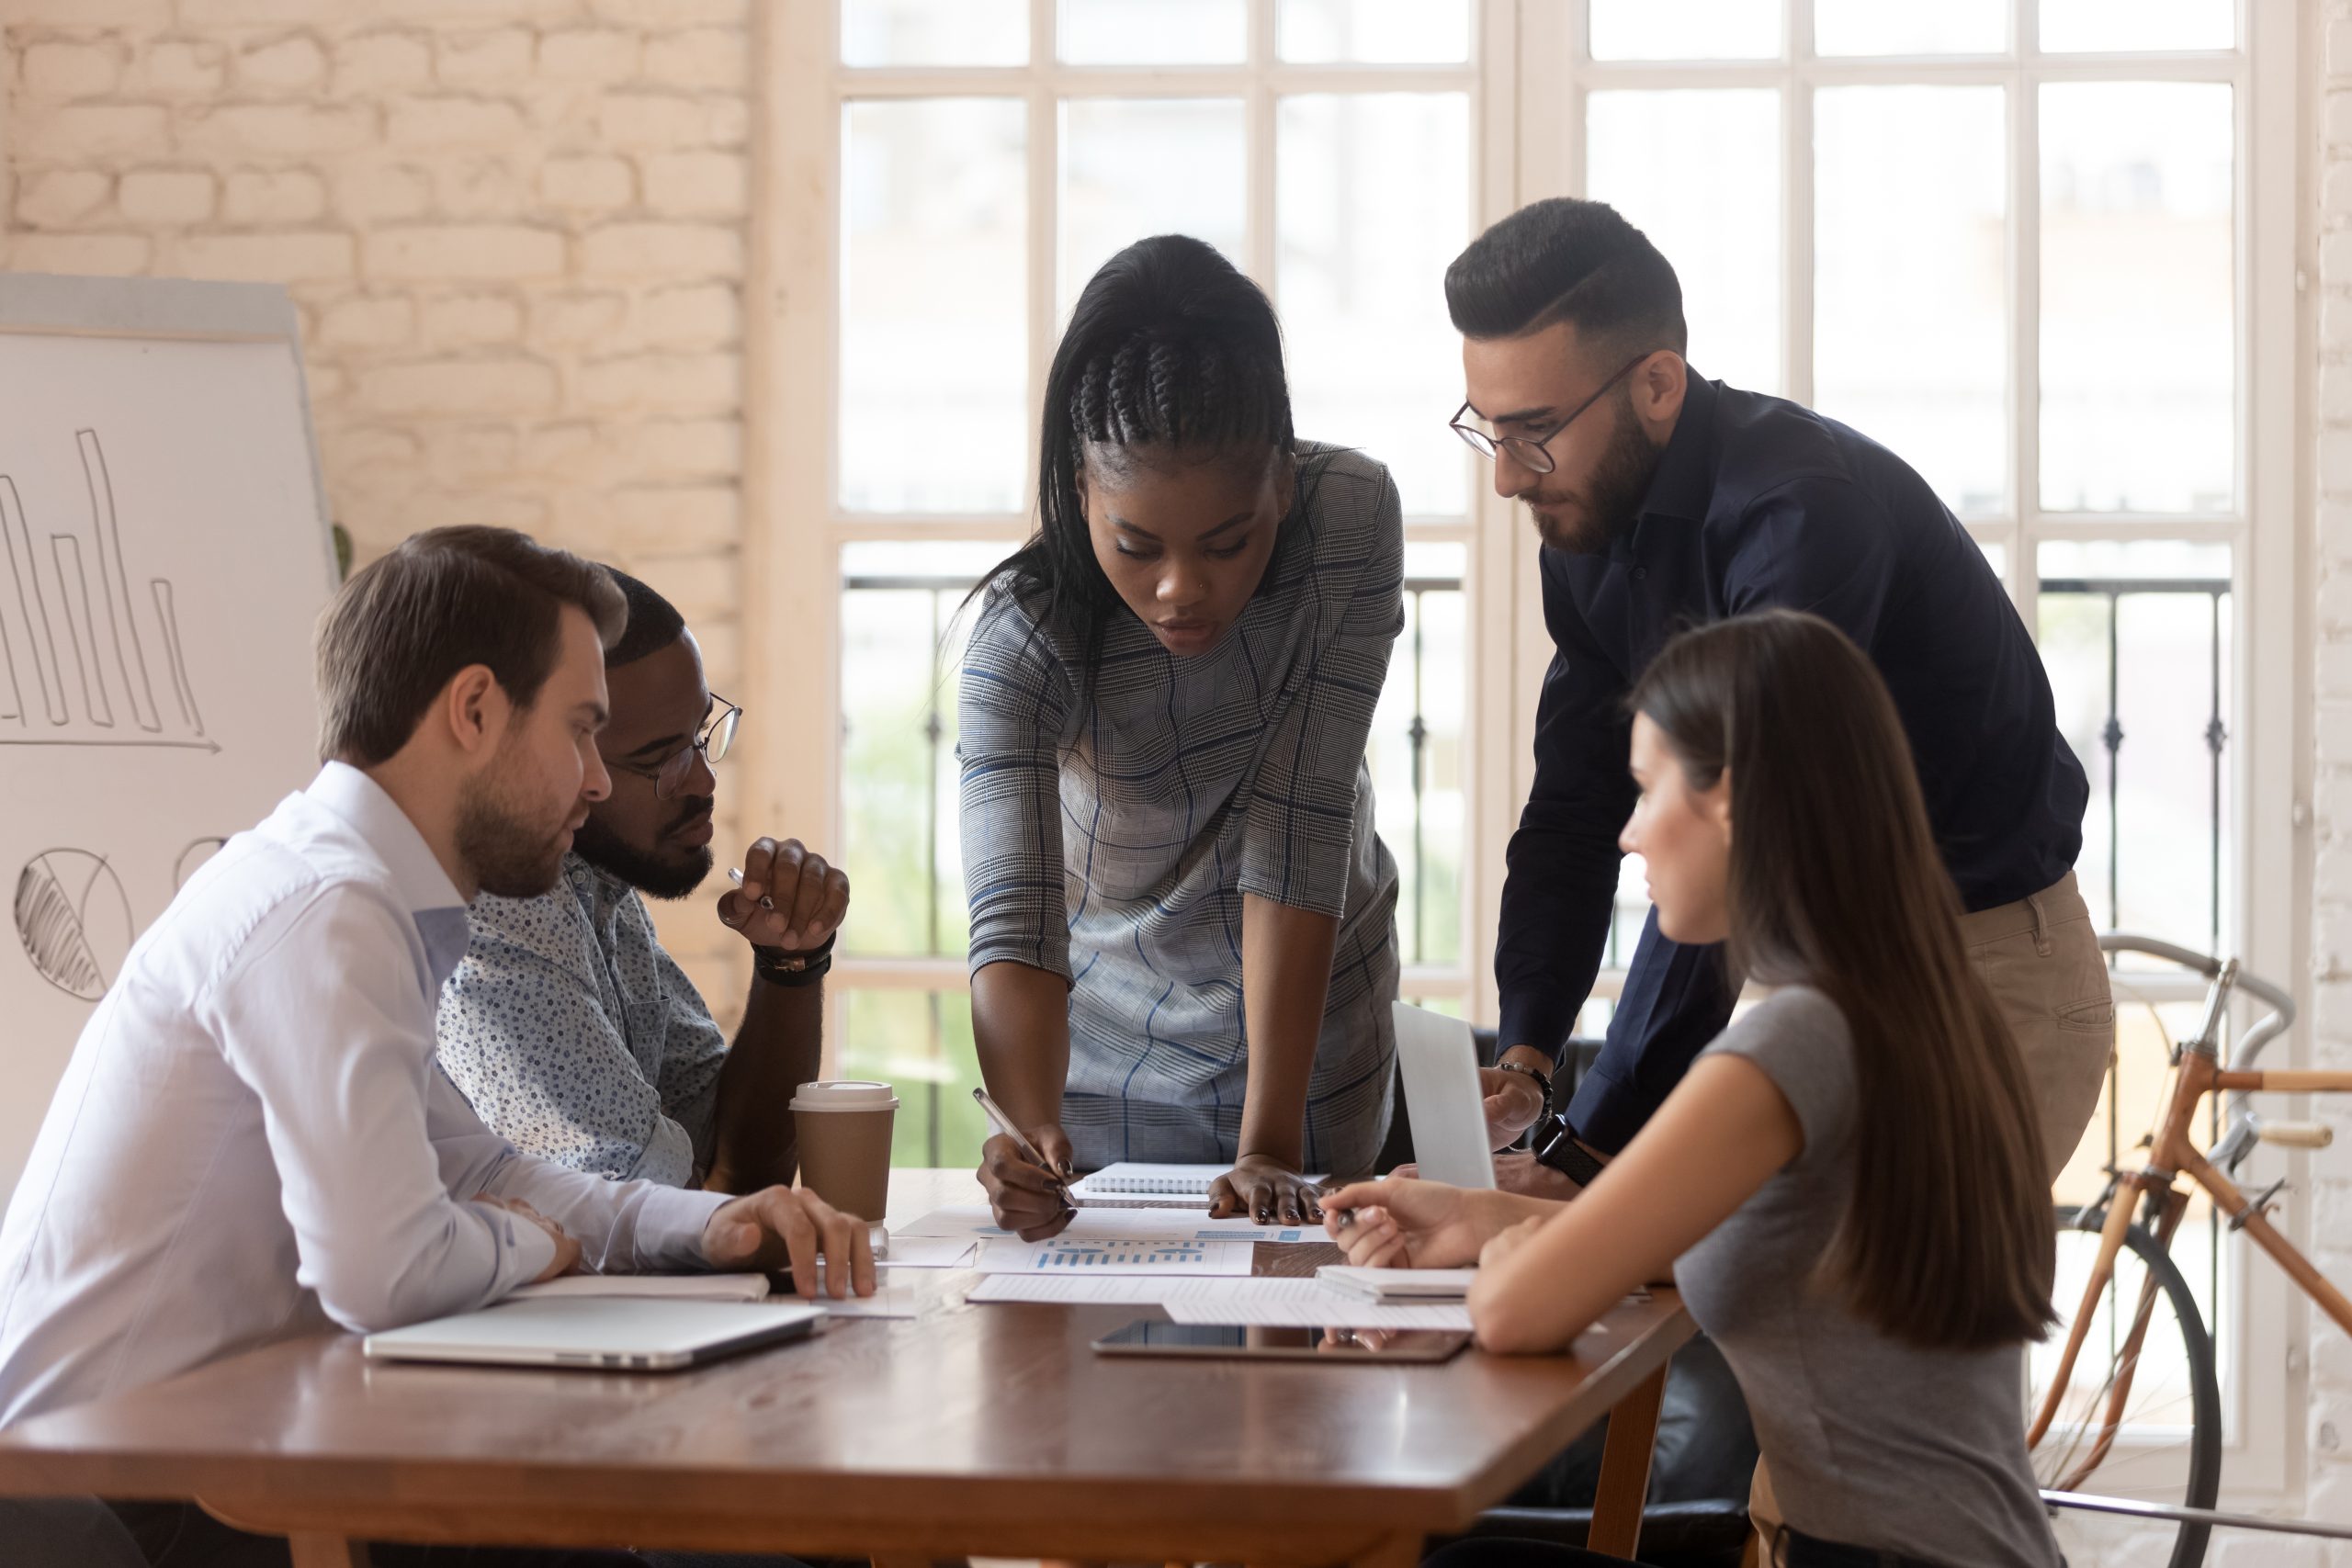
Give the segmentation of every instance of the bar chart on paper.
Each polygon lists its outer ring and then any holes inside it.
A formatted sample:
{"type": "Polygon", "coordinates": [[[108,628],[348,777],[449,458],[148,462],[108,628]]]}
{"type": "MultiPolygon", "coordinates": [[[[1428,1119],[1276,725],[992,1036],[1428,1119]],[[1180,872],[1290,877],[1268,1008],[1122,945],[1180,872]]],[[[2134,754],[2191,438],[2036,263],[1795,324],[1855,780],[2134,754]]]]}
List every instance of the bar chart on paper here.
{"type": "Polygon", "coordinates": [[[983,1273],[1247,1275],[1250,1271],[1254,1247],[1247,1241],[1083,1240],[1059,1236],[1040,1242],[989,1241],[982,1245],[975,1266],[983,1273]]]}
{"type": "Polygon", "coordinates": [[[103,441],[96,428],[74,431],[87,513],[79,516],[33,514],[12,474],[0,470],[0,542],[8,573],[0,581],[0,746],[154,747],[220,751],[206,725],[182,641],[177,592],[170,576],[141,574],[127,558],[103,441]]]}

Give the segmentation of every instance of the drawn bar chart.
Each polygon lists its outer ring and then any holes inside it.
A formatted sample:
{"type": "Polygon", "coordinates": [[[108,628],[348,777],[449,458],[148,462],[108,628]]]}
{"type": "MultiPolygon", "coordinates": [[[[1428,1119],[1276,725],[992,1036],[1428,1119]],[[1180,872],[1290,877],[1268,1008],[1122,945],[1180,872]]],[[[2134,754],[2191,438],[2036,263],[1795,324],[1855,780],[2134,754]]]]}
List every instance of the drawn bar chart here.
{"type": "Polygon", "coordinates": [[[32,516],[13,474],[0,469],[0,542],[9,573],[0,601],[0,745],[146,746],[220,750],[208,736],[183,645],[175,589],[168,576],[149,577],[143,596],[135,593],[112,481],[99,432],[84,428],[74,433],[86,499],[86,519],[32,516]],[[178,723],[168,729],[157,688],[169,694],[178,723]]]}

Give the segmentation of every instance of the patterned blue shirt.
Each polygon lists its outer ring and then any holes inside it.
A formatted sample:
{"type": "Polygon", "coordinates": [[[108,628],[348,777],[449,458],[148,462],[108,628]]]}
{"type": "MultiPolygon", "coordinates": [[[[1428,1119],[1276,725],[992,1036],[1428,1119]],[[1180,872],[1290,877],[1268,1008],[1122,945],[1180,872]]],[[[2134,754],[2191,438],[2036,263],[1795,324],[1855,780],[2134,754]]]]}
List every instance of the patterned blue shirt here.
{"type": "Polygon", "coordinates": [[[716,1090],[727,1043],[695,988],[659,943],[640,895],[572,854],[565,857],[558,886],[539,897],[517,900],[481,895],[470,907],[468,951],[440,994],[437,1025],[439,1061],[485,1123],[524,1152],[603,1176],[687,1186],[707,1172],[712,1157],[716,1090]]]}
{"type": "Polygon", "coordinates": [[[1085,703],[1078,699],[1080,650],[1001,589],[988,594],[964,657],[959,704],[962,827],[972,970],[1008,958],[1070,979],[1070,1065],[1061,1119],[1081,1168],[1124,1158],[1214,1163],[1236,1158],[1247,1072],[1241,981],[1242,897],[1250,894],[1340,919],[1334,965],[1308,1092],[1305,1149],[1310,1168],[1351,1175],[1368,1170],[1386,1131],[1392,1076],[1397,868],[1376,834],[1364,747],[1401,619],[1403,549],[1399,496],[1384,466],[1356,451],[1301,444],[1305,510],[1234,628],[1208,653],[1179,660],[1124,607],[1114,610],[1085,703]]]}

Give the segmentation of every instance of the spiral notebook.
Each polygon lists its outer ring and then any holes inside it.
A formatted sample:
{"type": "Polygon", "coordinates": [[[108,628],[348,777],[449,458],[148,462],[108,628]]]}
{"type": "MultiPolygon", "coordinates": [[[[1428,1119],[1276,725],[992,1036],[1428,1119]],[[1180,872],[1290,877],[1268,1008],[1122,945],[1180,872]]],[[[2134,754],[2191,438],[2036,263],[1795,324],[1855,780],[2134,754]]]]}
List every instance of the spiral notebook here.
{"type": "MultiPolygon", "coordinates": [[[[1232,1168],[1223,1164],[1158,1164],[1118,1161],[1071,1184],[1069,1190],[1072,1201],[1082,1207],[1126,1208],[1166,1207],[1208,1209],[1210,1185],[1232,1168]]],[[[1318,1183],[1326,1179],[1317,1175],[1305,1179],[1318,1183]]]]}

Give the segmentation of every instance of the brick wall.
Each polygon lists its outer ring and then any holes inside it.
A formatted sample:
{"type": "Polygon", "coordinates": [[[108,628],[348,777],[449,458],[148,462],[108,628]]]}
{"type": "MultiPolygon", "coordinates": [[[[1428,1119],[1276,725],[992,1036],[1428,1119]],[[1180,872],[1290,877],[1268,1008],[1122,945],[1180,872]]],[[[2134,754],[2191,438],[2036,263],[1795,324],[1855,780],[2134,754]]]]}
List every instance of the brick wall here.
{"type": "MultiPolygon", "coordinates": [[[[718,691],[740,689],[737,583],[752,63],[747,0],[0,0],[0,268],[255,280],[287,284],[300,310],[314,421],[331,504],[364,558],[418,528],[452,521],[508,525],[628,567],[670,595],[697,631],[718,691]]],[[[722,1011],[736,1010],[747,967],[699,899],[666,912],[664,930],[722,1011]]],[[[735,839],[722,789],[720,852],[735,839]]]]}

